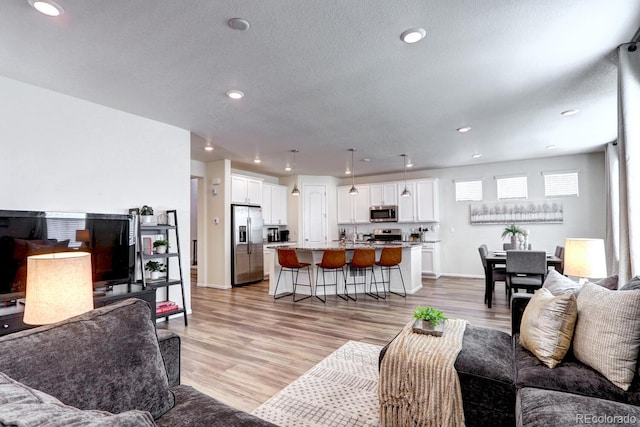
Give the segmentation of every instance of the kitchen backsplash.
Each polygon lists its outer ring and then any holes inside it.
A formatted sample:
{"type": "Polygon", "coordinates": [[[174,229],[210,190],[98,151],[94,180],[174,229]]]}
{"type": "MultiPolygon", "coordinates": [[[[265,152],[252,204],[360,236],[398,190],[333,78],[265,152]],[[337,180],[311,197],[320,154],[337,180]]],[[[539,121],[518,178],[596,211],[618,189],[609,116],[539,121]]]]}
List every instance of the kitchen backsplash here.
{"type": "Polygon", "coordinates": [[[439,224],[435,223],[416,224],[392,223],[381,223],[377,224],[361,224],[354,226],[348,226],[342,225],[338,227],[338,235],[340,234],[340,230],[346,230],[346,237],[352,237],[354,230],[358,236],[362,235],[371,234],[377,229],[400,229],[402,232],[403,240],[409,240],[411,233],[418,233],[421,228],[423,231],[423,240],[439,239],[439,224]]]}

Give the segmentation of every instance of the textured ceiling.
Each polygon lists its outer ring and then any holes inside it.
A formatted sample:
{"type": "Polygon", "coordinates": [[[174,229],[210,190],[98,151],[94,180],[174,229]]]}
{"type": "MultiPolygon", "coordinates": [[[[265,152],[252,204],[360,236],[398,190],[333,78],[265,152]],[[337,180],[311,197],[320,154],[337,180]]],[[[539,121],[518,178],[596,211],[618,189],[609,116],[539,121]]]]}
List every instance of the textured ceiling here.
{"type": "Polygon", "coordinates": [[[283,176],[290,149],[298,149],[297,174],[343,176],[350,157],[347,148],[357,148],[355,169],[358,176],[402,171],[401,153],[409,154],[417,170],[601,150],[604,144],[617,138],[616,46],[631,41],[640,24],[640,1],[632,0],[396,0],[192,0],[187,2],[163,0],[57,0],[66,12],[56,19],[39,14],[24,0],[2,0],[0,7],[0,75],[187,129],[193,132],[191,152],[193,160],[231,159],[234,167],[283,176]],[[426,38],[415,45],[404,44],[398,35],[412,26],[426,29],[426,38]],[[226,23],[233,17],[246,18],[252,25],[246,32],[232,30],[226,23]],[[246,97],[235,102],[224,95],[228,89],[242,90],[246,97]],[[562,117],[559,112],[572,108],[581,110],[576,116],[562,117]],[[207,139],[217,148],[212,153],[203,152],[207,139]],[[467,125],[474,129],[462,135],[454,129],[467,125]],[[256,154],[263,160],[259,166],[251,163],[256,154]],[[545,149],[553,143],[557,150],[545,149]]]}

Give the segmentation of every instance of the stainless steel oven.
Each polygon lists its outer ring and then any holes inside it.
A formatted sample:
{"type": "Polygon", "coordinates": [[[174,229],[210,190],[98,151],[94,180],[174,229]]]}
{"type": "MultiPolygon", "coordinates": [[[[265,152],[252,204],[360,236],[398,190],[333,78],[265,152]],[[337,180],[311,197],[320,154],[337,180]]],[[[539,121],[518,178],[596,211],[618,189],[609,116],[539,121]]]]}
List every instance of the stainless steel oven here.
{"type": "Polygon", "coordinates": [[[393,205],[386,206],[370,206],[370,222],[374,223],[381,222],[397,222],[397,206],[393,205]]]}

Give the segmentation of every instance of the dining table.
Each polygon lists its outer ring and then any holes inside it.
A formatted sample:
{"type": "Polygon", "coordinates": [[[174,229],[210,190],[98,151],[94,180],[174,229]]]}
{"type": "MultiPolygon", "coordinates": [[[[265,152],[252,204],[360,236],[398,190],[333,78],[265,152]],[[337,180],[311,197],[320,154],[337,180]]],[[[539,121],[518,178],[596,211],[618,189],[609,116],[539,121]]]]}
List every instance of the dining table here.
{"type": "MultiPolygon", "coordinates": [[[[485,277],[485,297],[489,309],[492,307],[493,286],[492,287],[493,279],[493,269],[498,265],[502,265],[506,264],[507,255],[507,251],[490,251],[486,257],[486,261],[487,265],[485,277]]],[[[547,253],[547,267],[554,267],[558,272],[561,265],[563,260],[553,254],[547,253]]]]}

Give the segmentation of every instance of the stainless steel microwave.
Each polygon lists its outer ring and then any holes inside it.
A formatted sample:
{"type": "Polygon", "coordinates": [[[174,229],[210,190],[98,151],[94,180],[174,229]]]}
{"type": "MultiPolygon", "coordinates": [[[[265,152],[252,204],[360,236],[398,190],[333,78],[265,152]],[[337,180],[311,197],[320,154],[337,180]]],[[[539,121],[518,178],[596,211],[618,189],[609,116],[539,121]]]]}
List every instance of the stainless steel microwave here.
{"type": "Polygon", "coordinates": [[[379,222],[398,222],[397,213],[397,206],[393,205],[394,206],[388,205],[390,206],[370,206],[370,222],[374,223],[379,222]]]}

